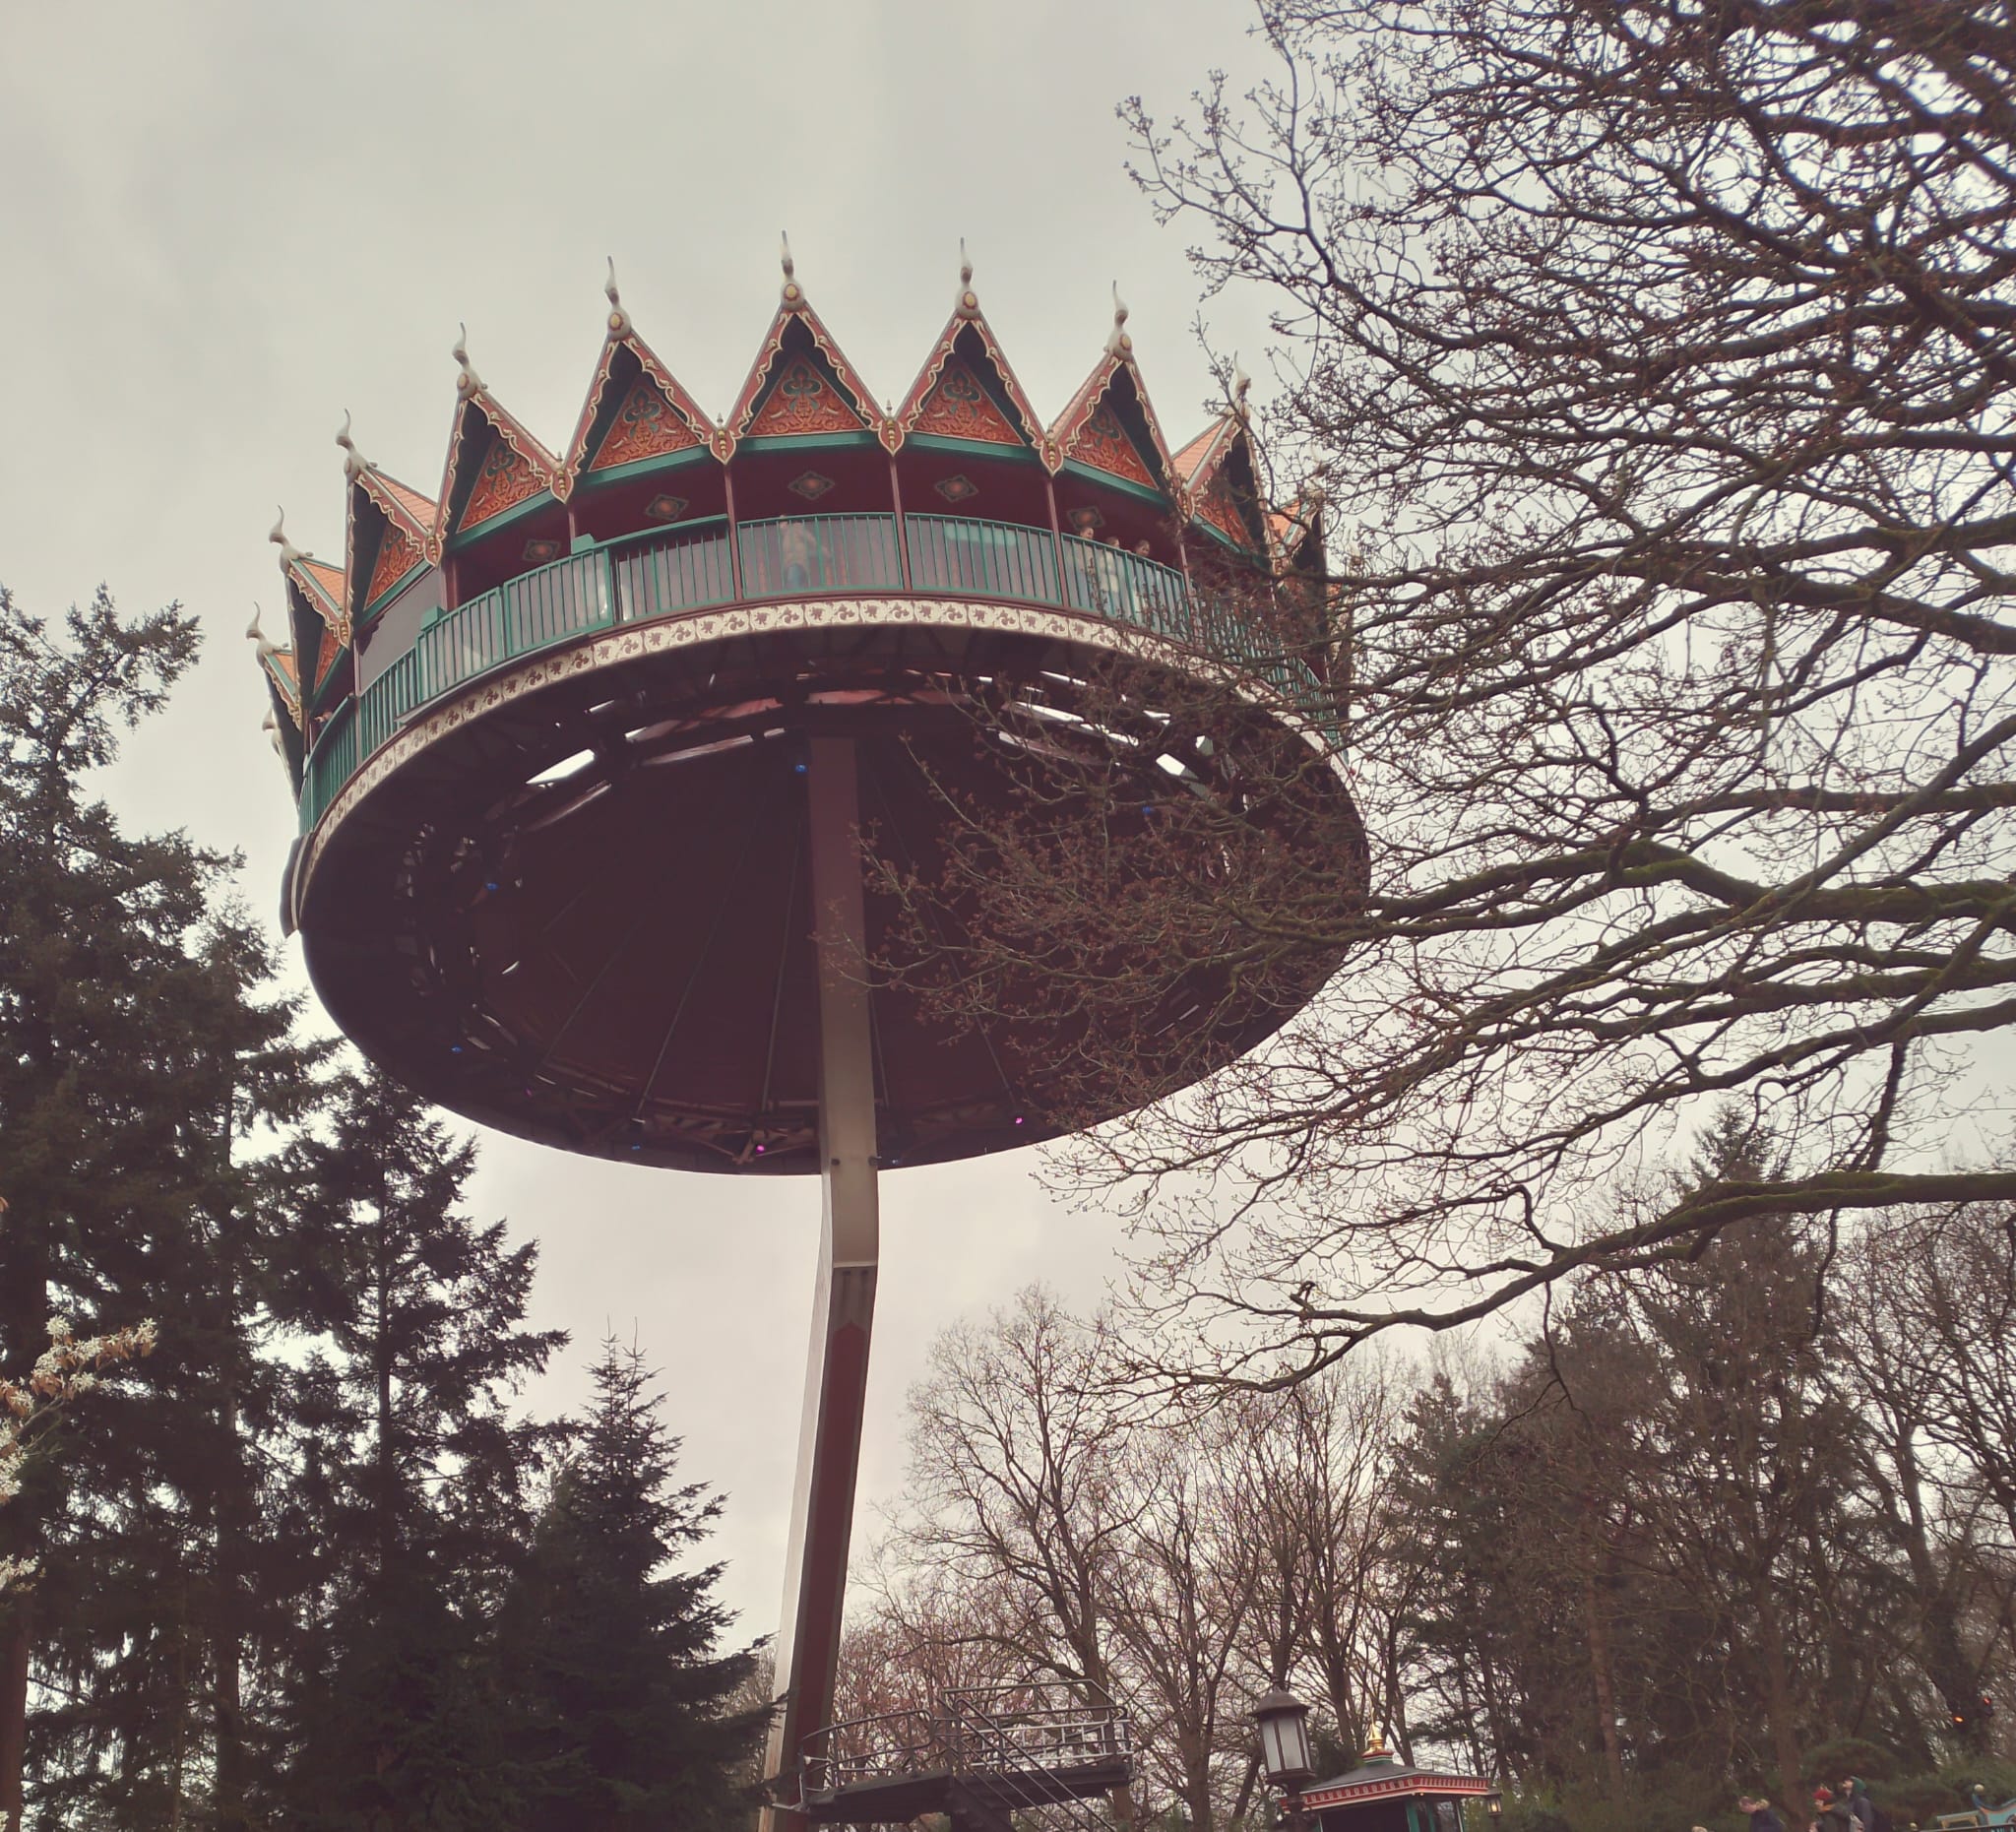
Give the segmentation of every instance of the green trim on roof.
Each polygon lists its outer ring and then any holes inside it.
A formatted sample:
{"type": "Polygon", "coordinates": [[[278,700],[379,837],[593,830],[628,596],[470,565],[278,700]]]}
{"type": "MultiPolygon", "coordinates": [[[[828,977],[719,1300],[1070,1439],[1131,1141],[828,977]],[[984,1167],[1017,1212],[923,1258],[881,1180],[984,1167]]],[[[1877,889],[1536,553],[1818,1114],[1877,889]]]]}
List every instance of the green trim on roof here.
{"type": "Polygon", "coordinates": [[[880,444],[875,432],[863,429],[857,432],[842,432],[811,434],[744,436],[737,443],[737,452],[745,449],[765,453],[827,449],[850,449],[880,444]]]}
{"type": "Polygon", "coordinates": [[[524,520],[539,509],[557,500],[548,487],[541,489],[522,502],[487,519],[470,530],[459,530],[443,542],[443,553],[458,551],[495,533],[513,523],[524,520]]]}
{"type": "Polygon", "coordinates": [[[597,471],[584,472],[577,480],[577,489],[594,490],[605,485],[648,475],[680,470],[713,456],[709,448],[703,444],[664,454],[660,454],[597,471]]]}
{"type": "Polygon", "coordinates": [[[994,457],[1017,463],[1040,464],[1035,448],[1020,442],[1012,446],[988,441],[971,441],[942,435],[912,433],[903,441],[906,448],[942,452],[963,457],[994,457]]]}
{"type": "Polygon", "coordinates": [[[1080,481],[1094,482],[1163,507],[1170,507],[1170,500],[1162,489],[1147,487],[1072,459],[1063,462],[1059,474],[1067,474],[1080,481]]]}

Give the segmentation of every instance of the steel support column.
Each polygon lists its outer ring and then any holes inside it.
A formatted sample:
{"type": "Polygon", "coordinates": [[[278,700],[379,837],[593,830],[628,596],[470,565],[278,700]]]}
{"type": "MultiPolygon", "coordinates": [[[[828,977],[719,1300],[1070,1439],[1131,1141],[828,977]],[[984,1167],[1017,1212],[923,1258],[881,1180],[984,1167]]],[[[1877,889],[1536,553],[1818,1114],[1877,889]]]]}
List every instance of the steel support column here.
{"type": "MultiPolygon", "coordinates": [[[[796,1799],[796,1755],[802,1737],[831,1721],[865,1394],[878,1258],[878,1211],[872,1041],[865,965],[864,899],[857,847],[858,801],[854,748],[850,739],[813,737],[808,774],[810,890],[818,972],[823,1224],[776,1673],[787,1701],[771,1731],[766,1767],[786,1800],[796,1799]]],[[[763,1832],[795,1832],[805,1821],[788,1809],[766,1809],[763,1832]]]]}

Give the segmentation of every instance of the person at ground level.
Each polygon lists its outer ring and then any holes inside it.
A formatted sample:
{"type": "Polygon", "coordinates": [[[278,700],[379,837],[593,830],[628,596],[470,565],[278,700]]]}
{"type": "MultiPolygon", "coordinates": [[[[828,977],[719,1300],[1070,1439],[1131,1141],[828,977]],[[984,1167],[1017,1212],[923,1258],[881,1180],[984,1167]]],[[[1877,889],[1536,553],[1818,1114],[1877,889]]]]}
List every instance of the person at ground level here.
{"type": "Polygon", "coordinates": [[[1788,1832],[1784,1821],[1766,1798],[1742,1796],[1736,1801],[1737,1809],[1748,1816],[1750,1832],[1788,1832]]]}

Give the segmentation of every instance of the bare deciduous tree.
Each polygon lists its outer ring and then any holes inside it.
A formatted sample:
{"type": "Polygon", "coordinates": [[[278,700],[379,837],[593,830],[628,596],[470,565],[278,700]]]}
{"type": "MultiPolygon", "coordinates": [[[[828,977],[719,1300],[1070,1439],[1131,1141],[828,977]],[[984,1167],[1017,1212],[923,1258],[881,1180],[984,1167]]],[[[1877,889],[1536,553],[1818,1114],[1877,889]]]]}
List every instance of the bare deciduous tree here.
{"type": "MultiPolygon", "coordinates": [[[[1281,1379],[1322,1364],[1386,1327],[1470,1320],[1579,1268],[1691,1255],[1734,1219],[2016,1196],[2016,1170],[1940,1164],[1949,1072],[2016,1016],[2010,584],[2016,374],[2016,34],[1999,0],[1866,7],[1774,0],[1264,0],[1275,77],[1243,98],[1215,83],[1187,124],[1131,108],[1143,185],[1165,213],[1198,230],[1209,285],[1268,288],[1284,338],[1270,447],[1303,500],[1320,489],[1354,557],[1329,580],[1341,659],[1309,717],[1336,730],[1372,851],[1370,895],[1346,845],[1279,857],[1227,834],[1221,859],[1154,899],[1126,859],[1178,819],[1110,824],[1074,850],[1059,823],[1003,822],[968,858],[999,888],[1010,954],[975,942],[946,982],[1010,1009],[1065,982],[1105,1011],[1150,1010],[1182,951],[1204,945],[1292,986],[1292,960],[1343,964],[1327,994],[1272,1045],[1198,1091],[1096,1134],[1070,1169],[1140,1196],[1158,1371],[1182,1379],[1281,1379]],[[1618,1221],[1597,1192],[1733,1098],[1792,1146],[1781,1174],[1694,1187],[1618,1221]]],[[[1100,1070],[1145,1093],[1173,1048],[1165,1024],[1093,1026],[1100,1070]]],[[[1209,822],[1267,800],[1252,754],[1237,798],[1197,796],[1189,838],[1204,862],[1209,822]]]]}

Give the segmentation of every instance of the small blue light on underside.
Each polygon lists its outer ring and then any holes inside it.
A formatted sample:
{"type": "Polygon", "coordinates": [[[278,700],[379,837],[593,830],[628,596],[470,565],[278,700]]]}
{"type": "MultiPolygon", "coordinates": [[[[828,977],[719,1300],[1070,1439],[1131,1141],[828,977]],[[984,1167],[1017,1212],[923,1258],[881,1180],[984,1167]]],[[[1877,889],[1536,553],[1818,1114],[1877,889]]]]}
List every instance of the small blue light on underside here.
{"type": "Polygon", "coordinates": [[[496,881],[486,881],[484,887],[487,892],[494,893],[500,890],[500,884],[496,881]]]}
{"type": "Polygon", "coordinates": [[[807,774],[808,770],[808,766],[806,762],[802,761],[798,761],[793,764],[793,773],[801,775],[807,774]]]}
{"type": "Polygon", "coordinates": [[[461,1043],[451,1045],[451,1053],[458,1054],[463,1053],[464,1047],[461,1043]]]}

